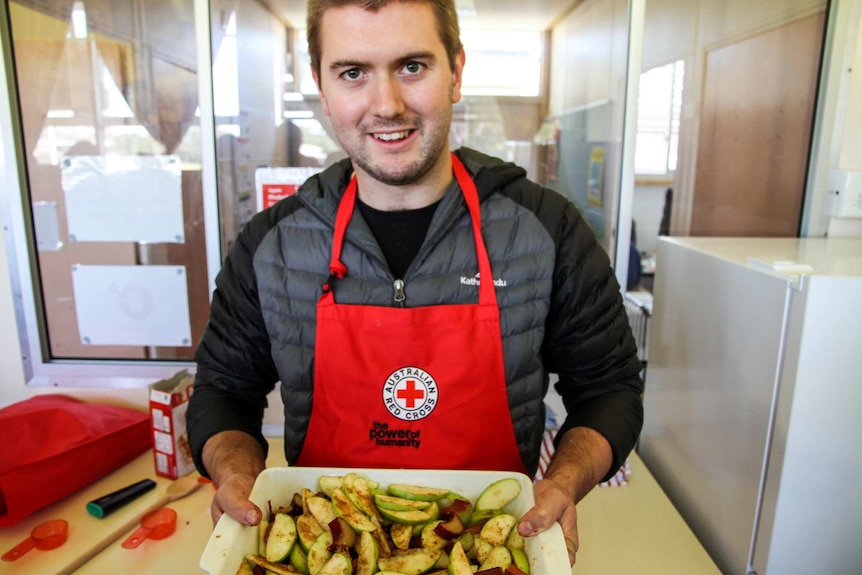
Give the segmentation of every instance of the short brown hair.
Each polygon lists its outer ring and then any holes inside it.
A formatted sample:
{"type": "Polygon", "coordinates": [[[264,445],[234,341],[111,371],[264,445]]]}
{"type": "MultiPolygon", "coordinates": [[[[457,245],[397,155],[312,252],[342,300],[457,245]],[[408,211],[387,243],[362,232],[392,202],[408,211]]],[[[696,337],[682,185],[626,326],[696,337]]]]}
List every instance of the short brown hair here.
{"type": "Polygon", "coordinates": [[[307,7],[307,38],[312,67],[319,75],[322,48],[321,43],[321,30],[323,15],[329,9],[347,6],[357,6],[366,10],[375,11],[380,9],[393,2],[428,4],[431,8],[437,20],[438,33],[448,55],[450,66],[454,71],[458,55],[462,48],[458,18],[454,0],[308,0],[307,7]]]}

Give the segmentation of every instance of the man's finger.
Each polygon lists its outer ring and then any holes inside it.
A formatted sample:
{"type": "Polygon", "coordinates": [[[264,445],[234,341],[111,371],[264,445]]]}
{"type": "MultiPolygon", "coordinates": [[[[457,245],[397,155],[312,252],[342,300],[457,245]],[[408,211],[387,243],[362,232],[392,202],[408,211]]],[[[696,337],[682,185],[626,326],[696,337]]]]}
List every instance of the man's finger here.
{"type": "Polygon", "coordinates": [[[568,551],[569,559],[571,565],[575,564],[577,549],[578,551],[578,545],[575,541],[570,538],[566,537],[565,539],[567,551],[568,551]]]}

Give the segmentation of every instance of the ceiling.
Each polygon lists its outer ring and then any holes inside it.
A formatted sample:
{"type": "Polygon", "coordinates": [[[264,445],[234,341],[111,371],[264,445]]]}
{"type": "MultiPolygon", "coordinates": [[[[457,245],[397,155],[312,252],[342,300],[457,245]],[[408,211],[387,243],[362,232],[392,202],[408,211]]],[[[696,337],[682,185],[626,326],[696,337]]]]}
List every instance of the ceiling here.
{"type": "MultiPolygon", "coordinates": [[[[581,0],[455,0],[460,16],[461,29],[534,30],[542,31],[548,29],[559,19],[570,11],[581,0]]],[[[298,28],[305,28],[305,12],[306,0],[263,0],[272,10],[292,26],[298,28]]]]}

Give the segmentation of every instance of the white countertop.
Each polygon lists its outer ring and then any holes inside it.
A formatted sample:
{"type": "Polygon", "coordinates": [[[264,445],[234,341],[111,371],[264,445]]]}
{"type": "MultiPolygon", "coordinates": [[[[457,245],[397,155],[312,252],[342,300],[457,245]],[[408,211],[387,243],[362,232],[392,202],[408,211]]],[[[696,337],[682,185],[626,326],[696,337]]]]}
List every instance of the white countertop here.
{"type": "MultiPolygon", "coordinates": [[[[636,454],[632,454],[630,461],[632,470],[628,485],[595,489],[579,506],[580,552],[572,573],[576,575],[622,574],[643,575],[707,575],[720,573],[636,454]]],[[[50,575],[58,572],[100,541],[105,534],[127,522],[158,499],[171,480],[155,477],[152,454],[147,452],[128,465],[62,500],[37,512],[13,527],[0,528],[0,553],[4,553],[27,537],[32,528],[46,519],[61,518],[69,521],[69,539],[63,546],[51,551],[32,550],[14,562],[0,562],[0,573],[14,573],[18,575],[50,575]],[[97,519],[86,513],[85,502],[146,477],[157,479],[158,486],[134,502],[103,519],[97,519]]],[[[203,573],[199,566],[199,559],[212,530],[209,507],[213,491],[211,484],[206,484],[192,495],[169,504],[178,514],[176,533],[165,540],[145,540],[136,550],[126,550],[120,545],[130,532],[116,541],[75,571],[75,575],[129,575],[148,574],[169,575],[203,573]]],[[[269,466],[284,466],[281,440],[270,438],[269,466]]]]}

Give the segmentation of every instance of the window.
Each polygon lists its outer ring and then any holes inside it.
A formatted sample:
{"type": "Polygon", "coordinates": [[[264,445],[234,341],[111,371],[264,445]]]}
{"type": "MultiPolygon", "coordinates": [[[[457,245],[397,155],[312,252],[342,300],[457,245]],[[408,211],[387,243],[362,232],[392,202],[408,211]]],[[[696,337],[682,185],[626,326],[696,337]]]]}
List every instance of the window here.
{"type": "Polygon", "coordinates": [[[683,84],[684,62],[680,60],[673,63],[652,69],[641,74],[638,103],[638,116],[635,152],[635,172],[639,175],[665,175],[676,171],[683,84]]]}

